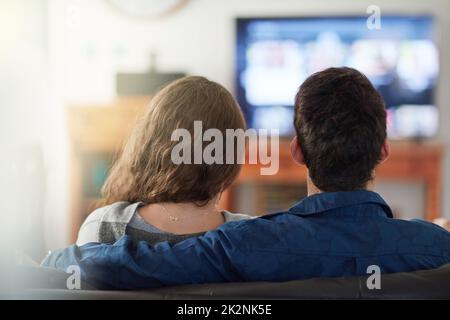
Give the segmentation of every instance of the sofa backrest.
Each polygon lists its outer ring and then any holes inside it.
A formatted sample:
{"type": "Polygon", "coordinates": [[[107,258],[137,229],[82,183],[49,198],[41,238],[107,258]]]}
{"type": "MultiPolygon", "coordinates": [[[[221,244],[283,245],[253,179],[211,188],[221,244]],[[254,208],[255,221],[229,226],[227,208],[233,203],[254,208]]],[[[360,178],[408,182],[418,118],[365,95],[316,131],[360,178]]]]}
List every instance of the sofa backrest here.
{"type": "Polygon", "coordinates": [[[15,293],[15,298],[36,299],[149,299],[298,299],[446,299],[450,298],[450,263],[437,269],[420,271],[381,275],[381,288],[370,290],[367,285],[368,276],[358,277],[326,278],[319,278],[278,283],[268,282],[254,282],[207,284],[172,287],[141,291],[106,291],[94,290],[84,284],[81,286],[89,290],[70,290],[64,289],[66,276],[62,273],[48,269],[40,268],[34,271],[41,276],[38,284],[32,285],[28,288],[20,290],[15,293]]]}

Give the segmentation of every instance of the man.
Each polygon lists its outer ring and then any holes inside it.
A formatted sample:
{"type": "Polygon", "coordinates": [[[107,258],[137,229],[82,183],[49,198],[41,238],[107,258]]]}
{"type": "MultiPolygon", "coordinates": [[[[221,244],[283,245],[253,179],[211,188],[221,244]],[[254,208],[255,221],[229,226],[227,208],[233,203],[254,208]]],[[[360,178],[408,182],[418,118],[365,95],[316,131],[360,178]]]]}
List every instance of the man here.
{"type": "Polygon", "coordinates": [[[50,256],[43,264],[63,270],[74,264],[80,266],[83,280],[102,288],[131,289],[197,283],[237,281],[283,281],[319,277],[334,277],[366,274],[368,266],[378,265],[383,273],[389,273],[434,268],[450,262],[450,233],[434,224],[422,221],[406,221],[393,219],[391,210],[379,195],[370,191],[375,167],[389,156],[389,148],[386,138],[386,113],[382,99],[366,77],[356,70],[348,68],[331,68],[310,76],[301,86],[295,101],[295,122],[296,135],[291,144],[292,155],[296,162],[308,168],[308,197],[287,211],[252,220],[228,223],[202,237],[190,239],[173,246],[163,242],[153,247],[144,242],[135,243],[126,236],[113,245],[89,244],[82,247],[73,246],[50,256]]]}

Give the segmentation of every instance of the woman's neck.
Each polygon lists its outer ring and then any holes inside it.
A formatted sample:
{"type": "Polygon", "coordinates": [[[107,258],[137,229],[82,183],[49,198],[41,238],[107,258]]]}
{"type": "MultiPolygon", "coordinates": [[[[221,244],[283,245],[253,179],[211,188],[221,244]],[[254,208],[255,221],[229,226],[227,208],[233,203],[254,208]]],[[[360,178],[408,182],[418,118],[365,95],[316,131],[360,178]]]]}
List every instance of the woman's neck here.
{"type": "Polygon", "coordinates": [[[224,218],[220,210],[217,209],[217,197],[203,206],[199,206],[194,203],[156,203],[145,206],[138,209],[139,213],[144,220],[162,231],[178,234],[189,234],[203,232],[215,229],[224,223],[224,218]]]}

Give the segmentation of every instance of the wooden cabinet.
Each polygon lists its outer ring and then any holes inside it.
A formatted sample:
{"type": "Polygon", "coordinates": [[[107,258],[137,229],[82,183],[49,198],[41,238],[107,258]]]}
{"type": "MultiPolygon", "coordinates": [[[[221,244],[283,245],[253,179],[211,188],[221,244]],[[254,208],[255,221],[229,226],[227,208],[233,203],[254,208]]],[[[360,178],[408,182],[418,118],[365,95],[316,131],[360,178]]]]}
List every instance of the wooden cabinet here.
{"type": "Polygon", "coordinates": [[[138,120],[142,116],[149,101],[150,97],[131,97],[117,100],[116,102],[106,105],[94,105],[72,106],[68,107],[67,112],[68,127],[70,143],[70,163],[69,167],[70,173],[70,243],[75,242],[79,228],[87,215],[96,208],[96,203],[99,199],[100,187],[109,168],[138,120]]]}
{"type": "MultiPolygon", "coordinates": [[[[131,97],[120,99],[113,103],[105,105],[70,106],[67,111],[70,142],[71,146],[70,165],[70,216],[71,230],[70,241],[74,242],[81,224],[87,215],[96,207],[95,203],[99,196],[99,190],[106,176],[108,169],[136,122],[143,114],[150,99],[146,97],[131,97]]],[[[441,215],[441,190],[442,186],[441,171],[442,147],[434,143],[391,142],[391,157],[376,170],[376,179],[407,182],[421,182],[425,183],[426,214],[424,218],[431,220],[441,215]]],[[[260,176],[260,165],[244,165],[238,180],[222,195],[221,204],[224,209],[235,210],[239,187],[244,184],[251,183],[258,185],[269,184],[285,185],[294,184],[301,184],[305,182],[307,173],[305,167],[299,166],[291,159],[289,148],[289,141],[283,140],[280,143],[280,170],[276,175],[268,176],[260,176]]]]}

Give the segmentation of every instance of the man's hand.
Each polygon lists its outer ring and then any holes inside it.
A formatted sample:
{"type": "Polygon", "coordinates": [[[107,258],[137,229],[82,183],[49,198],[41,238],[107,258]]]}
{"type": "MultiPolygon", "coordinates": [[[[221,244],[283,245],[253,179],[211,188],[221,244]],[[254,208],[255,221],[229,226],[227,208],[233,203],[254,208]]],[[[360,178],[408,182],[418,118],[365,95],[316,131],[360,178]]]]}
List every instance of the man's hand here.
{"type": "Polygon", "coordinates": [[[433,224],[434,223],[440,226],[448,231],[450,231],[450,221],[448,219],[444,218],[440,218],[433,220],[433,224]]]}

